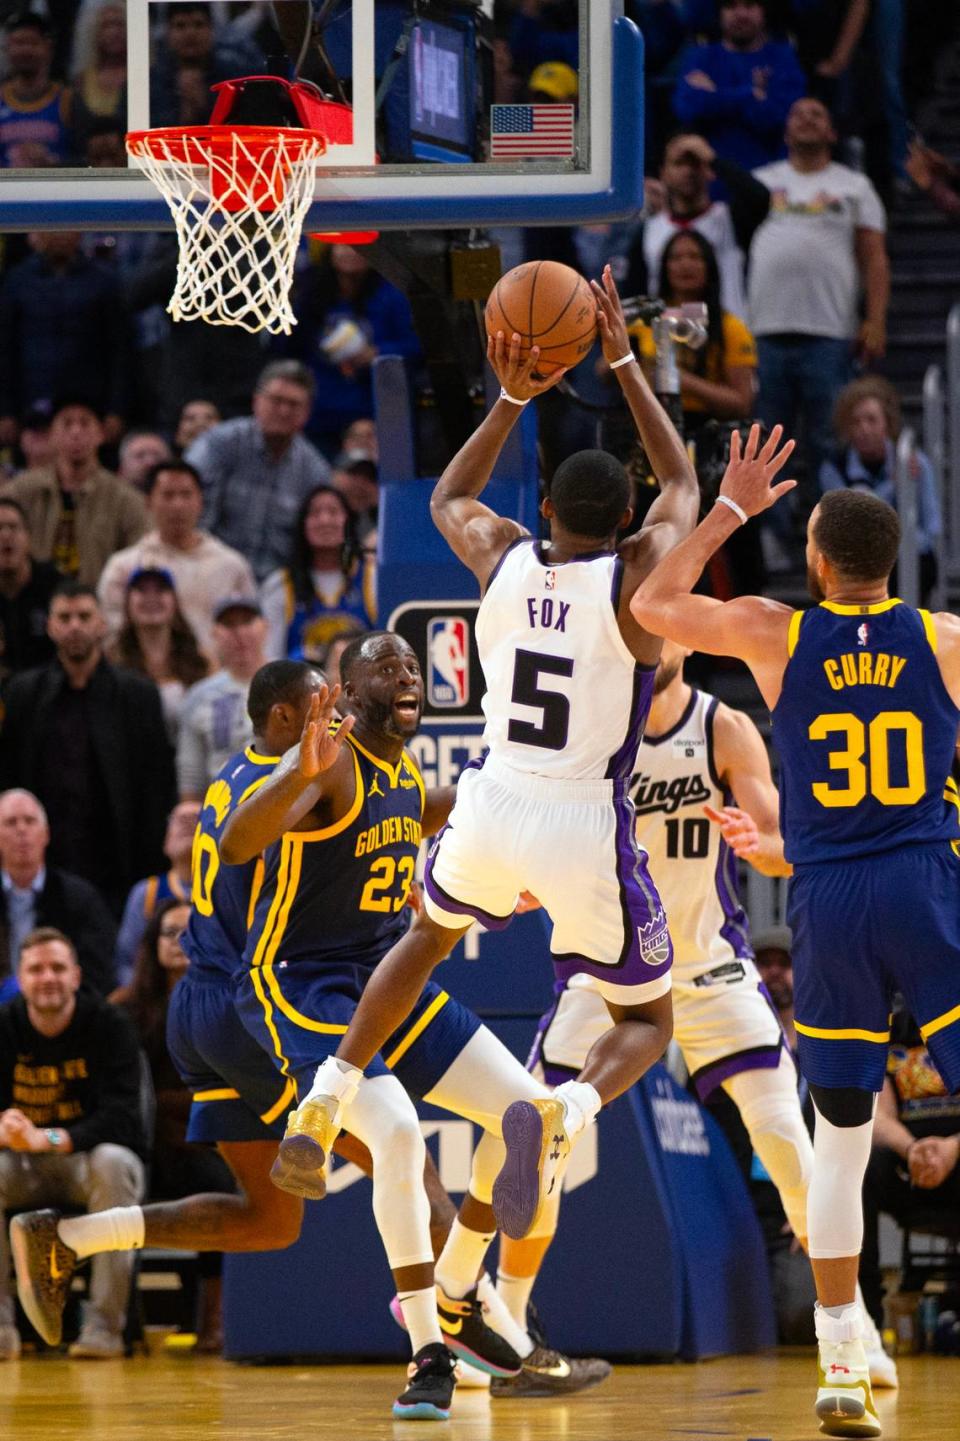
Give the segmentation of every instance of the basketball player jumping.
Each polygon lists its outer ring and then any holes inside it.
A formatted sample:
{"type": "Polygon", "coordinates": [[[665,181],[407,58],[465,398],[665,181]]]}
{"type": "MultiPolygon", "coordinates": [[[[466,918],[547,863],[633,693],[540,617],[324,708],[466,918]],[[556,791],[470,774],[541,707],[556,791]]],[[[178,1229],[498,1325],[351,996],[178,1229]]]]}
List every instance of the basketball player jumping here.
{"type": "Polygon", "coordinates": [[[627,789],[652,692],[661,641],[633,621],[628,602],[644,575],[693,528],[699,503],[698,483],[682,442],[634,362],[610,268],[595,291],[604,355],[615,370],[662,488],[642,531],[617,548],[616,533],[629,519],[629,483],[622,466],[606,452],[581,451],[559,466],[541,510],[551,526],[551,541],[540,544],[514,521],[497,515],[478,499],[523,405],[545,387],[532,376],[539,353],[521,359],[519,337],[490,339],[489,358],[502,384],[501,400],[447,468],[434,491],[431,513],[456,554],[473,570],[484,593],[477,620],[477,636],[486,683],[486,757],[468,766],[459,779],[455,809],[427,859],[424,913],[377,967],[338,1051],[317,1073],[309,1131],[321,1161],[341,1120],[334,1099],[409,1015],[434,966],[448,954],[476,917],[491,929],[508,925],[524,889],[538,895],[553,921],[552,953],[561,976],[592,975],[615,1023],[591,1049],[581,1075],[548,1100],[520,1100],[508,1107],[502,1125],[507,1154],[494,1191],[494,1207],[500,1229],[522,1237],[535,1221],[545,1195],[559,1180],[572,1140],[605,1103],[629,1088],[662,1054],[671,1033],[670,943],[664,911],[634,838],[634,816],[627,789]]]}
{"type": "MultiPolygon", "coordinates": [[[[796,1067],[754,964],[747,918],[739,898],[736,859],[740,853],[764,875],[789,875],[778,824],[778,802],[764,740],[749,717],[688,684],[682,672],[686,651],[668,640],[664,644],[648,721],[638,754],[631,792],[637,814],[637,839],[647,853],[668,918],[674,951],[673,982],[674,1036],[702,1101],[722,1086],[737,1106],[754,1149],[777,1188],[793,1234],[806,1246],[806,1197],[814,1156],[798,1096],[796,1067]]],[[[558,990],[551,1009],[543,1016],[530,1060],[535,1072],[556,1087],[580,1071],[592,1044],[610,1026],[610,1018],[591,976],[575,976],[558,990]]],[[[501,1242],[498,1288],[515,1316],[522,1316],[557,1223],[560,1197],[556,1194],[545,1207],[534,1236],[501,1242]]],[[[896,1370],[869,1317],[868,1357],[873,1384],[896,1385],[896,1370]]],[[[525,1394],[544,1380],[522,1374],[495,1384],[498,1394],[525,1394]]]]}
{"type": "Polygon", "coordinates": [[[862,1234],[861,1184],[870,1152],[875,1098],[884,1081],[892,991],[902,991],[949,1091],[960,1090],[960,820],[956,787],[950,777],[960,716],[960,619],[911,609],[887,594],[901,533],[895,511],[875,497],[855,491],[832,492],[812,511],[807,534],[808,581],[818,606],[804,613],[760,597],[744,597],[725,603],[689,594],[708,559],[739,525],[770,507],[794,482],[773,482],[792,451],[777,427],[762,450],[755,427],[742,453],[736,434],[718,502],[697,529],[640,587],[632,605],[637,621],[684,646],[745,660],[773,714],[773,735],[781,760],[781,816],[787,857],[794,866],[788,917],[794,936],[795,1007],[800,1062],[816,1106],[814,1161],[807,1206],[809,1249],[815,1275],[820,1367],[816,1412],[827,1435],[880,1435],[862,1341],[863,1318],[855,1291],[862,1234]]]}

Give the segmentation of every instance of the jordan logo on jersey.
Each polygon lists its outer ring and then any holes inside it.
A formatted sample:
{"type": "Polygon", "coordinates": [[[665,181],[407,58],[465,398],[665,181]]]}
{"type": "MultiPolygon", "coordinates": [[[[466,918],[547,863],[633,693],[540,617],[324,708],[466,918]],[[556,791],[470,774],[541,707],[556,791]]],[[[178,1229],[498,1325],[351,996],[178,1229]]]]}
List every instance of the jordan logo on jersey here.
{"type": "Polygon", "coordinates": [[[367,798],[378,796],[382,798],[385,794],[380,787],[378,776],[374,774],[370,787],[367,793],[367,798]]]}

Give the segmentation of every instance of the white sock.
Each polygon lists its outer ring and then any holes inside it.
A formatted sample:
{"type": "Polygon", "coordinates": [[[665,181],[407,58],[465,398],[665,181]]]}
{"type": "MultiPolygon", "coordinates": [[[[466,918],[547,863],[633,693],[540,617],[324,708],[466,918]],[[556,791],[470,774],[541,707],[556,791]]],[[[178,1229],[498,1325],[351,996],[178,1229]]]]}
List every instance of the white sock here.
{"type": "Polygon", "coordinates": [[[487,1325],[511,1345],[518,1355],[523,1359],[530,1355],[535,1348],[524,1323],[518,1323],[497,1290],[488,1274],[484,1273],[478,1284],[478,1296],[483,1306],[487,1325]]]}
{"type": "Polygon", "coordinates": [[[461,1223],[458,1217],[455,1218],[436,1266],[436,1279],[443,1292],[452,1299],[461,1299],[475,1287],[487,1251],[496,1232],[483,1233],[472,1230],[461,1223]]]}
{"type": "Polygon", "coordinates": [[[522,1277],[514,1277],[498,1270],[497,1279],[497,1292],[518,1324],[525,1328],[528,1304],[536,1280],[536,1276],[522,1277]]]}
{"type": "Polygon", "coordinates": [[[413,1354],[416,1355],[426,1344],[443,1342],[439,1327],[435,1287],[397,1295],[410,1339],[413,1354]]]}
{"type": "Polygon", "coordinates": [[[61,1219],[57,1226],[60,1239],[82,1259],[98,1253],[141,1249],[144,1244],[145,1227],[143,1209],[139,1206],[113,1208],[80,1216],[61,1219]]]}
{"type": "Polygon", "coordinates": [[[568,1138],[572,1141],[575,1136],[596,1118],[602,1104],[599,1094],[591,1084],[578,1081],[564,1082],[553,1094],[564,1104],[564,1123],[568,1138]]]}
{"type": "Polygon", "coordinates": [[[333,1119],[337,1120],[354,1099],[364,1074],[361,1070],[330,1055],[318,1068],[311,1088],[301,1105],[317,1097],[333,1098],[336,1103],[333,1119]]]}
{"type": "Polygon", "coordinates": [[[840,1306],[824,1308],[818,1302],[815,1307],[815,1330],[818,1341],[839,1344],[860,1339],[863,1327],[860,1307],[855,1300],[840,1306]]]}

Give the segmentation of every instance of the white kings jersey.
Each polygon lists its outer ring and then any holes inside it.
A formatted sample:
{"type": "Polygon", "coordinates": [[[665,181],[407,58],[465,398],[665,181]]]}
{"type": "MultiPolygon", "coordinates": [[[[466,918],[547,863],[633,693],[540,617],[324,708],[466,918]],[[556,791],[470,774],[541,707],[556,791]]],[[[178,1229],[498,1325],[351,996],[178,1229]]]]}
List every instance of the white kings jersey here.
{"type": "Polygon", "coordinates": [[[653,694],[654,667],[638,665],[620,634],[617,617],[624,563],[612,552],[599,552],[554,565],[543,557],[539,541],[523,536],[509,547],[490,577],[477,617],[476,634],[487,689],[482,703],[486,724],[483,738],[492,756],[517,771],[559,780],[629,779],[653,694]]]}
{"type": "MultiPolygon", "coordinates": [[[[703,813],[706,803],[718,809],[733,801],[718,777],[713,752],[713,723],[718,704],[716,698],[695,690],[680,722],[662,736],[643,738],[630,790],[637,815],[637,840],[649,856],[649,867],[663,902],[674,950],[674,978],[691,979],[752,956],[747,920],[739,899],[735,855],[723,839],[719,828],[703,813]]],[[[733,975],[733,970],[715,976],[718,985],[733,975]]]]}

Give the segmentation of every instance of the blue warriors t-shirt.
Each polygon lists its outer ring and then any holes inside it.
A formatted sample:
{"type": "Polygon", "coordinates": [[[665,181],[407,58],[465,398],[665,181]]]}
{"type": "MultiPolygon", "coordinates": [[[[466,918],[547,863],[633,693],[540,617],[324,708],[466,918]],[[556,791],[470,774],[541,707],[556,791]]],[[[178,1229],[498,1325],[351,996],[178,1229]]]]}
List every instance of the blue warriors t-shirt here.
{"type": "Polygon", "coordinates": [[[192,870],[191,913],[182,948],[190,961],[190,976],[205,972],[230,977],[241,963],[251,910],[263,873],[264,862],[261,857],[241,865],[221,865],[218,845],[228,819],[235,809],[269,778],[281,757],[259,755],[250,746],[227,761],[205,793],[193,848],[192,870]]]}
{"type": "Polygon", "coordinates": [[[773,713],[773,739],[780,758],[780,819],[787,859],[799,865],[872,854],[905,845],[960,841],[960,803],[950,775],[960,721],[960,712],[945,688],[936,658],[936,633],[929,614],[891,599],[866,605],[827,603],[792,617],[782,691],[773,713]]]}
{"type": "Polygon", "coordinates": [[[245,949],[244,961],[255,968],[301,962],[374,966],[409,926],[408,896],[420,847],[424,789],[420,772],[406,753],[395,766],[372,755],[350,734],[346,741],[353,764],[355,792],[352,805],[344,817],[323,829],[287,833],[267,852],[264,879],[257,899],[245,949]]]}

